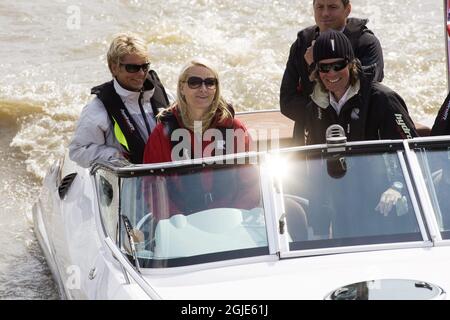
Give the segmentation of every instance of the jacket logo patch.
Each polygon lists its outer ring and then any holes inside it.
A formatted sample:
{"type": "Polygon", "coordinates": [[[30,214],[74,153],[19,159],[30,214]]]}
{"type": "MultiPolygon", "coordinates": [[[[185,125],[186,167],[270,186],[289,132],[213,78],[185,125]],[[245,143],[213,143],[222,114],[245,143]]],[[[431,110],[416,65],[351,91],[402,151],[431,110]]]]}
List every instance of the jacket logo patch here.
{"type": "Polygon", "coordinates": [[[354,120],[358,120],[359,118],[360,109],[358,108],[354,108],[351,113],[351,119],[354,120]]]}
{"type": "Polygon", "coordinates": [[[401,128],[406,137],[407,138],[411,139],[412,138],[411,131],[404,121],[403,116],[402,114],[395,114],[396,120],[397,125],[401,128]]]}

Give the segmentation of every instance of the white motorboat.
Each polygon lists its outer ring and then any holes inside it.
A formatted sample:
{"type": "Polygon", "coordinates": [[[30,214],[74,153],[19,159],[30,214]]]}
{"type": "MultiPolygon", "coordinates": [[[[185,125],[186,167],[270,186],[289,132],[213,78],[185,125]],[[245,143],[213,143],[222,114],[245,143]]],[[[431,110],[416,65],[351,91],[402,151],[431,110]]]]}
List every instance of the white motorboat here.
{"type": "Polygon", "coordinates": [[[432,137],[404,140],[357,142],[348,143],[330,135],[329,144],[323,145],[280,149],[276,151],[234,155],[161,164],[119,167],[112,164],[98,164],[89,170],[78,167],[66,157],[52,167],[47,176],[39,199],[33,208],[35,231],[63,298],[74,299],[386,299],[444,299],[450,290],[450,205],[447,194],[450,182],[449,137],[432,137]],[[402,196],[387,215],[376,210],[381,194],[393,185],[402,196]],[[206,190],[204,180],[208,175],[214,186],[206,190]]]}
{"type": "MultiPolygon", "coordinates": [[[[63,298],[72,299],[221,299],[225,300],[294,299],[328,299],[335,300],[358,299],[449,299],[450,288],[450,136],[417,138],[408,140],[345,142],[342,136],[330,134],[327,145],[308,146],[153,165],[121,166],[111,163],[98,163],[89,170],[81,168],[65,157],[53,165],[46,176],[41,194],[33,209],[35,232],[63,298]],[[381,195],[389,188],[394,189],[401,195],[395,203],[380,202],[381,195]],[[213,183],[205,189],[205,177],[213,183]]],[[[292,131],[292,124],[281,121],[279,113],[273,112],[269,115],[263,112],[240,115],[246,122],[255,120],[256,128],[280,128],[281,145],[286,144],[292,131]]],[[[448,1],[444,1],[445,13],[450,12],[448,1]]],[[[270,137],[257,137],[261,142],[270,137]]]]}

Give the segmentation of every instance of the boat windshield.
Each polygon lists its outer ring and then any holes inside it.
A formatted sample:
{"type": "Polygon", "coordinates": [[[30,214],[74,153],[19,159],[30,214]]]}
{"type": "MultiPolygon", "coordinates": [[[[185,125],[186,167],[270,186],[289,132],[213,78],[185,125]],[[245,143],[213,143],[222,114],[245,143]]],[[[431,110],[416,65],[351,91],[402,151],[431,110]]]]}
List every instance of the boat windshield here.
{"type": "MultiPolygon", "coordinates": [[[[343,247],[360,246],[351,250],[363,250],[363,246],[376,245],[378,249],[392,244],[414,246],[428,239],[417,196],[402,142],[376,145],[351,145],[338,152],[319,146],[285,149],[277,153],[260,153],[257,164],[208,164],[202,161],[131,167],[123,169],[99,169],[95,173],[100,210],[105,231],[128,257],[144,268],[166,268],[275,254],[280,256],[320,254],[326,249],[331,252],[350,250],[343,247]]],[[[442,231],[450,229],[443,218],[442,231]]],[[[447,150],[436,153],[447,157],[447,150]]],[[[434,154],[426,150],[425,154],[428,158],[434,154]]],[[[437,195],[437,205],[443,210],[437,195]]]]}
{"type": "Polygon", "coordinates": [[[450,163],[450,147],[447,146],[442,144],[414,148],[415,153],[416,152],[429,194],[439,228],[443,239],[450,239],[450,163]]]}
{"type": "Polygon", "coordinates": [[[307,153],[288,153],[289,174],[282,175],[281,181],[289,246],[289,250],[301,250],[347,246],[405,242],[423,240],[412,201],[415,195],[410,192],[402,167],[404,162],[403,151],[383,151],[371,152],[354,150],[343,153],[329,153],[323,152],[307,153]]]}
{"type": "MultiPolygon", "coordinates": [[[[150,268],[172,267],[268,254],[268,244],[264,211],[261,194],[259,170],[257,165],[224,165],[213,166],[181,167],[156,171],[153,175],[122,178],[120,184],[120,214],[128,219],[135,244],[136,253],[141,267],[150,268]]],[[[121,244],[124,251],[129,252],[126,229],[121,227],[121,244]]]]}

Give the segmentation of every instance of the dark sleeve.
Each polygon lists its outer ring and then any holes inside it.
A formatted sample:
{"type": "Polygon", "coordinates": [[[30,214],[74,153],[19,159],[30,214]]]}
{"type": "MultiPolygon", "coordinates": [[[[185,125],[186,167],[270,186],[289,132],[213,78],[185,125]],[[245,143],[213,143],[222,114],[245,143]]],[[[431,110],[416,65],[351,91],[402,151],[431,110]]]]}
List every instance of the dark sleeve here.
{"type": "MultiPolygon", "coordinates": [[[[403,139],[416,137],[418,136],[413,122],[409,115],[406,104],[399,94],[385,87],[384,91],[378,91],[375,97],[376,101],[376,108],[383,108],[382,112],[378,113],[383,116],[379,120],[379,139],[403,139]]],[[[379,86],[383,86],[380,83],[379,86]]],[[[369,118],[368,121],[372,121],[369,118]]]]}
{"type": "Polygon", "coordinates": [[[449,121],[450,101],[450,92],[439,110],[432,128],[431,133],[432,136],[441,135],[450,135],[449,121]]]}
{"type": "Polygon", "coordinates": [[[289,57],[287,62],[280,89],[280,110],[283,115],[295,121],[301,120],[303,117],[305,106],[310,100],[309,95],[302,84],[310,79],[300,79],[301,75],[297,65],[305,58],[299,56],[298,47],[298,40],[291,45],[289,57]]]}
{"type": "Polygon", "coordinates": [[[376,36],[371,33],[372,32],[367,31],[362,34],[359,43],[357,51],[355,53],[357,57],[361,62],[362,66],[370,66],[375,65],[375,75],[374,80],[380,82],[384,79],[384,65],[383,54],[381,46],[379,41],[376,36]]]}

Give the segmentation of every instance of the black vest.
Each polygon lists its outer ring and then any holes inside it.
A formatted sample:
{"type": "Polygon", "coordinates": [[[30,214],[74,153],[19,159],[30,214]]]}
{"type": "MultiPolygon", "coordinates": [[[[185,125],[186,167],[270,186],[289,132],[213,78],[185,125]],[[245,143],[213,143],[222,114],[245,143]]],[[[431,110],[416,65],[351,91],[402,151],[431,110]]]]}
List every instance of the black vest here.
{"type": "MultiPolygon", "coordinates": [[[[130,114],[119,95],[115,92],[113,81],[108,82],[91,89],[91,94],[95,94],[102,102],[114,127],[117,124],[126,140],[127,146],[117,139],[128,152],[128,156],[129,161],[135,164],[141,164],[143,159],[143,155],[146,142],[139,132],[137,124],[130,114]]],[[[154,70],[150,70],[144,84],[144,91],[155,89],[154,93],[150,100],[154,116],[155,116],[164,108],[168,107],[169,103],[167,95],[163,86],[154,70]]]]}

